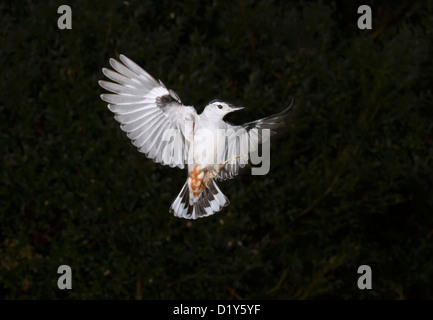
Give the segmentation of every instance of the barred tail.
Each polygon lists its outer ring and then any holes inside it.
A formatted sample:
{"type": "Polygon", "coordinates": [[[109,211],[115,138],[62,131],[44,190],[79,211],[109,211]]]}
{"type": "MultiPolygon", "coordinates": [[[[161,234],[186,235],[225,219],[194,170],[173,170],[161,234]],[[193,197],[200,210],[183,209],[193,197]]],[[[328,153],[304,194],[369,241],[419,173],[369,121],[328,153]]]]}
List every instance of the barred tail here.
{"type": "Polygon", "coordinates": [[[195,219],[209,216],[219,211],[226,206],[229,205],[229,200],[221,191],[216,184],[214,180],[211,180],[205,190],[200,195],[198,199],[194,204],[190,205],[189,196],[190,196],[188,183],[188,179],[182,189],[170,208],[170,212],[176,216],[182,218],[191,219],[195,219]]]}

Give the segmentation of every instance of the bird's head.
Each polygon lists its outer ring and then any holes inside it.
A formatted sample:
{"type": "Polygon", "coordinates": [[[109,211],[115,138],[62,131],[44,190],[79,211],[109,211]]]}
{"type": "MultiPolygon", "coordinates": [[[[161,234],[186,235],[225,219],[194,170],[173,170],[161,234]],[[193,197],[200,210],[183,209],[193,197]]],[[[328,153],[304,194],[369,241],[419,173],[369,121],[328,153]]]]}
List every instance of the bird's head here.
{"type": "Polygon", "coordinates": [[[230,104],[217,100],[213,100],[206,106],[203,112],[203,114],[209,118],[214,118],[219,120],[223,119],[225,115],[231,112],[243,109],[243,107],[236,107],[230,104]]]}

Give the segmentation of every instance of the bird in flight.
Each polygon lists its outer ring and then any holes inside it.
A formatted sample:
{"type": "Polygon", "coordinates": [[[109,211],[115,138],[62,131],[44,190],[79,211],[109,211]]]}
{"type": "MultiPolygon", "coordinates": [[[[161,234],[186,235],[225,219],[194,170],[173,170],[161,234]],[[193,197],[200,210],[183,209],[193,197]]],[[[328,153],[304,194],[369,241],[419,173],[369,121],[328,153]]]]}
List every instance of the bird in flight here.
{"type": "Polygon", "coordinates": [[[121,128],[139,151],[155,162],[183,169],[187,164],[188,172],[187,181],[170,207],[170,212],[180,218],[195,219],[212,215],[228,205],[229,201],[216,184],[216,180],[231,179],[239,173],[239,169],[247,164],[252,152],[258,151],[258,145],[269,140],[275,129],[283,126],[290,107],[277,114],[238,126],[229,124],[223,120],[224,116],[231,112],[243,109],[218,100],[211,101],[199,115],[192,106],[183,105],[178,95],[131,60],[120,53],[120,61],[110,58],[109,63],[114,70],[103,68],[103,74],[113,82],[103,80],[99,81],[101,87],[111,92],[102,94],[101,99],[108,103],[108,109],[115,114],[114,118],[120,123],[121,128]]]}

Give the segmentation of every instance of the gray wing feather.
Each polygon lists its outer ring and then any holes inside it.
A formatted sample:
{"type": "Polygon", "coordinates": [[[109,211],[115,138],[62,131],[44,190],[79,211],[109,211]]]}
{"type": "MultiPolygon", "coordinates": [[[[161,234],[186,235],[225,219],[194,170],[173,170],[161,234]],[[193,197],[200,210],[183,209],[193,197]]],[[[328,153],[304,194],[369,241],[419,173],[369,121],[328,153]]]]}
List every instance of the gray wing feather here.
{"type": "Polygon", "coordinates": [[[224,158],[227,161],[221,169],[217,178],[220,180],[224,180],[232,178],[239,173],[239,168],[243,168],[250,156],[250,152],[257,150],[258,145],[266,141],[262,134],[262,129],[270,129],[270,135],[276,134],[276,129],[284,127],[291,105],[281,112],[277,114],[272,115],[265,118],[246,123],[240,126],[229,126],[229,128],[233,129],[234,133],[228,137],[228,141],[225,145],[224,158]]]}

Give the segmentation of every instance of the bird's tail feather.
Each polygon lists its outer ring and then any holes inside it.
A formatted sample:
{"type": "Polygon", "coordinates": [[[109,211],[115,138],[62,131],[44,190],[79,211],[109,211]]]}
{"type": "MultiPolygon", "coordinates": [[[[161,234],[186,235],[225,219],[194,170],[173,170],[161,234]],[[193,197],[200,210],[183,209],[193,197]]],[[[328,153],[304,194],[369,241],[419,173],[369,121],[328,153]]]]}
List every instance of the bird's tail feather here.
{"type": "Polygon", "coordinates": [[[211,215],[219,211],[229,204],[229,200],[221,191],[216,184],[214,180],[211,180],[205,190],[200,195],[198,201],[191,205],[189,199],[190,194],[187,180],[178,196],[174,201],[170,208],[170,212],[176,216],[182,218],[191,219],[195,219],[211,215]]]}

